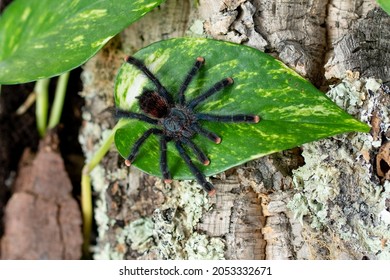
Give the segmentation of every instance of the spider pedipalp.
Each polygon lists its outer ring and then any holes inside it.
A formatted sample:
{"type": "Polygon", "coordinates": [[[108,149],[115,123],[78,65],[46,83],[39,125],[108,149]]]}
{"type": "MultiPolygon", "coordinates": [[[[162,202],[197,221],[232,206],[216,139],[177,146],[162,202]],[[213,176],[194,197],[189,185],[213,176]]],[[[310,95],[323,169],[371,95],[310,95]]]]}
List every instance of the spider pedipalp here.
{"type": "Polygon", "coordinates": [[[192,160],[188,154],[186,148],[191,150],[199,162],[206,166],[210,164],[210,160],[204,151],[196,144],[191,139],[198,134],[217,144],[221,144],[222,138],[213,132],[206,129],[201,126],[201,122],[206,121],[229,123],[258,123],[261,118],[257,115],[238,114],[232,115],[221,115],[205,113],[200,113],[195,110],[198,105],[206,101],[208,98],[234,83],[233,78],[229,77],[223,79],[217,82],[211,87],[201,94],[187,102],[185,93],[192,80],[205,62],[204,57],[198,57],[184,79],[179,89],[176,100],[146,66],[142,61],[130,56],[125,58],[126,62],[134,66],[144,74],[155,86],[155,90],[144,90],[138,98],[140,107],[143,113],[129,112],[118,108],[115,115],[120,118],[136,119],[156,126],[145,131],[134,144],[125,162],[128,167],[133,163],[141,147],[148,138],[152,135],[157,136],[160,140],[160,170],[163,178],[166,183],[172,182],[172,178],[168,168],[167,147],[167,142],[174,142],[175,147],[179,154],[186,164],[198,182],[209,195],[213,195],[216,191],[214,186],[210,182],[206,180],[205,176],[192,160]]]}

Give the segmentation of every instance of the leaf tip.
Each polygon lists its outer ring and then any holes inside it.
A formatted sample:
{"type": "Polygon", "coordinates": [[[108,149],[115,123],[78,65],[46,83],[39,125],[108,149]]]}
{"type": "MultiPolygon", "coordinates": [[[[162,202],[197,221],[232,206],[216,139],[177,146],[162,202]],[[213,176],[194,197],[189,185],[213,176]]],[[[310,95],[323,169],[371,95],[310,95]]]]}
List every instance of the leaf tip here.
{"type": "Polygon", "coordinates": [[[357,120],[358,124],[356,127],[356,131],[365,133],[369,133],[371,129],[371,126],[366,123],[358,121],[357,120]]]}

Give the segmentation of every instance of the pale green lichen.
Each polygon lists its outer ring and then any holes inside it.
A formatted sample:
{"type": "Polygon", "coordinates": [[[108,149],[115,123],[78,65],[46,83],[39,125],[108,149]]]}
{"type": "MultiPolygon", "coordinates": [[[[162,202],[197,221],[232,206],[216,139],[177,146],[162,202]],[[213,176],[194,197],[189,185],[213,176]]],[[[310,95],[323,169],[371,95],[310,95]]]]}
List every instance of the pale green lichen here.
{"type": "Polygon", "coordinates": [[[166,259],[223,259],[224,245],[223,241],[219,238],[209,237],[196,231],[196,226],[205,211],[209,210],[211,206],[207,194],[195,183],[188,181],[184,181],[176,184],[169,193],[167,202],[161,208],[156,210],[153,217],[155,225],[155,240],[158,240],[155,248],[161,258],[166,259]]]}
{"type": "Polygon", "coordinates": [[[204,32],[203,21],[201,20],[195,20],[189,29],[189,31],[190,35],[201,36],[205,33],[204,32]]]}
{"type": "Polygon", "coordinates": [[[187,241],[185,245],[185,250],[188,256],[188,259],[193,260],[207,260],[224,259],[224,249],[225,245],[223,241],[219,238],[210,238],[205,235],[194,232],[187,241]]]}
{"type": "Polygon", "coordinates": [[[142,253],[150,249],[153,244],[153,237],[154,229],[155,225],[151,218],[147,217],[145,218],[141,218],[132,222],[124,228],[121,235],[123,239],[127,239],[129,240],[123,240],[123,244],[126,241],[126,243],[131,243],[131,249],[136,251],[142,253]]]}
{"type": "MultiPolygon", "coordinates": [[[[205,211],[209,210],[211,206],[207,195],[196,183],[189,181],[175,182],[171,189],[165,188],[169,185],[163,185],[161,181],[157,181],[156,187],[161,189],[166,194],[166,202],[160,207],[156,209],[151,217],[142,217],[117,230],[115,243],[118,248],[125,248],[129,247],[141,255],[147,254],[154,251],[159,259],[224,259],[224,254],[225,244],[221,238],[211,237],[196,231],[196,226],[205,211]]],[[[104,206],[107,202],[105,198],[104,191],[101,192],[96,209],[95,216],[96,220],[99,225],[99,239],[104,239],[109,225],[112,225],[115,221],[109,218],[104,210],[104,206]]],[[[99,252],[94,255],[94,259],[123,259],[125,252],[111,247],[106,244],[105,248],[99,248],[99,252]]],[[[105,185],[104,182],[95,182],[101,185],[105,185]]],[[[97,170],[101,169],[97,166],[97,170]]],[[[95,174],[99,178],[99,174],[95,174]]]]}
{"type": "MultiPolygon", "coordinates": [[[[315,229],[328,228],[343,241],[347,241],[352,245],[355,255],[364,254],[371,258],[384,259],[390,258],[390,246],[381,241],[390,239],[390,214],[384,203],[390,196],[390,185],[389,181],[379,184],[379,180],[372,180],[376,175],[372,174],[373,168],[369,160],[364,155],[380,146],[381,143],[374,143],[371,134],[355,133],[353,134],[345,134],[303,145],[303,156],[305,160],[305,165],[294,171],[293,181],[297,192],[288,205],[298,220],[307,222],[315,229]]],[[[337,104],[358,117],[368,124],[374,109],[380,112],[382,121],[381,128],[383,132],[389,129],[388,121],[390,112],[388,106],[377,101],[379,85],[374,79],[346,80],[327,93],[337,104]]]]}

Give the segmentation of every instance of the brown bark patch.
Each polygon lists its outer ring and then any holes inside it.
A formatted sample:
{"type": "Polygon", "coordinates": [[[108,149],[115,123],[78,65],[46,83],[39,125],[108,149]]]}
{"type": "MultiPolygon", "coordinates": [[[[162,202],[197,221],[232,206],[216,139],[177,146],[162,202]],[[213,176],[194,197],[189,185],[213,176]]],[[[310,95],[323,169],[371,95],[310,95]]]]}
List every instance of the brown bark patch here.
{"type": "Polygon", "coordinates": [[[378,154],[376,158],[377,175],[385,180],[390,180],[390,142],[386,142],[388,143],[383,144],[379,150],[378,154]]]}
{"type": "Polygon", "coordinates": [[[5,233],[1,241],[1,258],[6,259],[79,259],[81,255],[82,236],[81,231],[81,214],[78,204],[71,195],[72,186],[69,178],[64,168],[64,163],[58,151],[58,140],[56,134],[51,134],[41,141],[39,150],[34,159],[30,151],[25,152],[19,168],[18,175],[14,187],[14,193],[7,204],[5,212],[5,233]]]}

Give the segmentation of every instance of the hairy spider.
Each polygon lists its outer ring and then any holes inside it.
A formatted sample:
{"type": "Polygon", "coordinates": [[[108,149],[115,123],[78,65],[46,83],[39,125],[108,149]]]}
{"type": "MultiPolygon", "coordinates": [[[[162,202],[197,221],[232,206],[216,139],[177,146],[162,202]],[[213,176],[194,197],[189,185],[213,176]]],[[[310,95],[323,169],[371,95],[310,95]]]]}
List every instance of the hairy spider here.
{"type": "Polygon", "coordinates": [[[141,61],[133,57],[125,57],[126,62],[133,65],[145,74],[155,86],[157,90],[144,90],[140,96],[138,96],[140,109],[146,114],[135,113],[117,109],[116,112],[118,118],[125,118],[136,119],[158,126],[147,130],[143,134],[134,144],[130,153],[125,162],[126,166],[130,166],[135,159],[140,148],[147,138],[153,134],[159,136],[160,140],[160,169],[165,182],[171,182],[171,175],[168,169],[167,158],[167,142],[173,141],[180,155],[186,163],[200,185],[211,195],[215,193],[215,188],[211,183],[206,180],[205,176],[192,161],[183,146],[189,147],[194,153],[200,162],[205,165],[209,165],[210,161],[207,156],[191,139],[195,134],[199,134],[218,144],[221,142],[221,138],[214,133],[202,127],[199,121],[232,122],[237,122],[258,123],[260,119],[258,115],[235,114],[237,115],[217,115],[205,113],[199,113],[195,111],[196,106],[205,101],[205,100],[233,83],[232,77],[225,78],[216,83],[206,91],[192,100],[186,101],[185,92],[193,78],[205,62],[204,57],[198,57],[180,87],[178,94],[178,100],[175,101],[172,96],[160,82],[141,61]]]}

